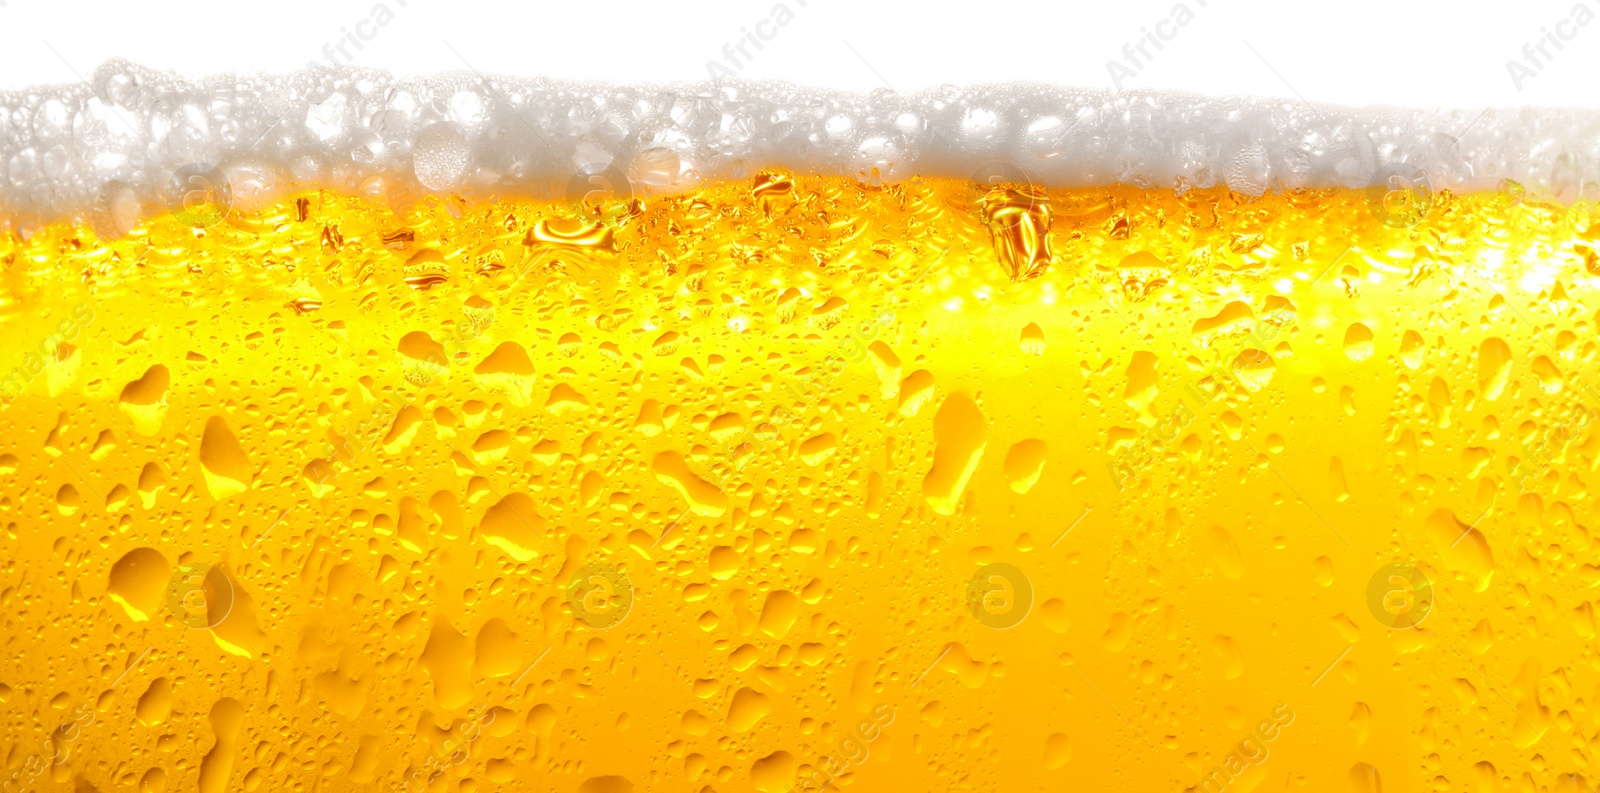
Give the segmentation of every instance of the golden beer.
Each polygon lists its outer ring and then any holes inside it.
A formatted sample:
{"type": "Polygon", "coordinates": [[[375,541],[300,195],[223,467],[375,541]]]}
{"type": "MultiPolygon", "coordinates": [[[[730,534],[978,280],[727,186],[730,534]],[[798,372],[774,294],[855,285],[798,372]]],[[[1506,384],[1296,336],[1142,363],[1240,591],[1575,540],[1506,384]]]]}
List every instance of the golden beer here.
{"type": "Polygon", "coordinates": [[[212,194],[135,224],[56,223],[0,237],[6,353],[0,431],[6,661],[0,663],[7,790],[763,791],[852,790],[1587,790],[1593,783],[1596,559],[1588,485],[1597,461],[1594,285],[1600,232],[1592,203],[1544,204],[1511,191],[1415,196],[1339,188],[1250,196],[1208,189],[1046,188],[1020,181],[916,177],[879,184],[773,168],[675,193],[572,201],[430,195],[399,203],[330,189],[294,193],[263,207],[219,212],[212,194]]]}

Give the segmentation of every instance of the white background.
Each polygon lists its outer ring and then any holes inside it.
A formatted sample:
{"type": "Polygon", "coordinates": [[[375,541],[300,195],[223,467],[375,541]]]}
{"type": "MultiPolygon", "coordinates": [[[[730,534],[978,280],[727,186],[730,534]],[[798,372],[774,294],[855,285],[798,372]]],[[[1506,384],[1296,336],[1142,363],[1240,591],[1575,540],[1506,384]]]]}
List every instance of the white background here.
{"type": "MultiPolygon", "coordinates": [[[[1571,17],[1578,1],[1600,15],[1600,0],[1539,0],[1489,4],[1371,0],[1312,4],[1247,0],[1184,0],[1196,17],[1125,87],[1294,98],[1348,105],[1481,106],[1600,106],[1600,19],[1582,28],[1543,71],[1516,90],[1505,66],[1545,29],[1571,17]]],[[[940,84],[1024,80],[1109,89],[1106,61],[1122,59],[1121,47],[1171,15],[1176,1],[891,3],[844,0],[784,0],[796,15],[739,75],[866,91],[886,84],[901,93],[940,84]]],[[[721,59],[723,46],[771,15],[774,0],[718,0],[690,2],[483,2],[443,0],[384,0],[396,13],[353,62],[411,75],[469,68],[479,72],[636,82],[705,79],[708,61],[721,59]]],[[[74,3],[55,0],[0,0],[0,90],[75,81],[112,56],[190,75],[236,71],[287,71],[324,58],[323,47],[372,14],[376,0],[279,0],[271,3],[159,2],[74,3]]]]}

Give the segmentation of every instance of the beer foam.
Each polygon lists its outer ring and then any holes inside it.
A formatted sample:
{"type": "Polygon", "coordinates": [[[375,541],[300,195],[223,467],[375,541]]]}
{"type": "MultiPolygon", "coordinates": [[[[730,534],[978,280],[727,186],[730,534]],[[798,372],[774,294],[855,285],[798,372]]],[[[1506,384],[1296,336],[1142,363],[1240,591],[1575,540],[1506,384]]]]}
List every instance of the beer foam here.
{"type": "Polygon", "coordinates": [[[1028,181],[1045,188],[1116,184],[1178,190],[1222,186],[1244,194],[1323,187],[1361,188],[1401,171],[1437,190],[1490,191],[1511,182],[1564,201],[1590,195],[1600,120],[1597,111],[1366,109],[1314,107],[1299,101],[1142,92],[1112,92],[1032,84],[949,86],[914,93],[829,91],[773,82],[620,85],[456,73],[416,79],[356,68],[311,67],[290,75],[227,75],[192,81],[118,60],[101,65],[84,83],[0,93],[0,214],[23,226],[64,216],[123,224],[154,211],[179,208],[198,174],[222,176],[232,201],[246,203],[313,186],[377,194],[527,195],[556,198],[592,184],[591,174],[641,195],[686,190],[708,180],[742,179],[773,166],[885,183],[921,175],[1028,181]]]}

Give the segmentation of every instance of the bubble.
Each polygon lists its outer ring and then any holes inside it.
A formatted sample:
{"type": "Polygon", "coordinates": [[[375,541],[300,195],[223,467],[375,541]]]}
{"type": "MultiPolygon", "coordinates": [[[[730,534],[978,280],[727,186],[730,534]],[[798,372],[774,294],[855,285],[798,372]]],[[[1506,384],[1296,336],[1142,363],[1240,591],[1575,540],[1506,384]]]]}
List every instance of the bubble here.
{"type": "Polygon", "coordinates": [[[1510,179],[1503,179],[1498,182],[1495,191],[1507,197],[1513,205],[1521,205],[1526,199],[1526,189],[1520,182],[1510,179]]]}
{"type": "Polygon", "coordinates": [[[179,107],[170,117],[170,128],[166,133],[164,144],[175,155],[187,158],[202,155],[211,137],[211,125],[210,120],[204,110],[191,103],[186,103],[179,107]]]}
{"type": "Polygon", "coordinates": [[[438,122],[424,129],[418,134],[413,151],[414,172],[418,181],[430,190],[439,191],[449,190],[457,184],[470,161],[468,142],[465,135],[458,126],[449,122],[438,122]]]}
{"type": "Polygon", "coordinates": [[[1549,180],[1549,194],[1559,200],[1569,202],[1577,199],[1584,186],[1584,169],[1571,152],[1561,152],[1551,169],[1549,180]]]}
{"type": "Polygon", "coordinates": [[[515,118],[501,123],[490,125],[479,138],[474,150],[479,163],[484,167],[498,172],[514,180],[521,180],[530,176],[535,164],[531,154],[539,147],[539,140],[525,123],[515,118]]]}
{"type": "Polygon", "coordinates": [[[368,123],[369,129],[386,148],[400,148],[408,142],[407,138],[411,127],[411,119],[408,113],[400,109],[386,108],[377,111],[370,116],[368,123]]]}
{"type": "Polygon", "coordinates": [[[307,111],[305,125],[309,131],[325,144],[334,142],[344,135],[350,124],[351,116],[348,99],[344,93],[336,92],[322,103],[311,105],[307,111]]]}
{"type": "Polygon", "coordinates": [[[686,134],[697,137],[706,132],[708,127],[716,120],[717,116],[711,97],[685,96],[675,98],[667,111],[673,125],[686,134]]]}
{"type": "Polygon", "coordinates": [[[1219,184],[1252,197],[1268,191],[1367,186],[1378,162],[1403,162],[1427,172],[1427,185],[1408,179],[1374,210],[1378,220],[1402,229],[1425,215],[1432,190],[1464,195],[1509,179],[1561,201],[1577,201],[1595,192],[1584,153],[1592,114],[1463,117],[1459,112],[1310,111],[1263,100],[1229,100],[1150,94],[1133,97],[1038,85],[964,90],[951,85],[913,96],[879,90],[863,95],[757,85],[658,90],[497,77],[493,90],[438,77],[398,78],[378,72],[315,68],[289,78],[253,77],[192,82],[114,60],[94,71],[88,96],[61,90],[18,92],[0,100],[0,174],[8,182],[7,205],[51,219],[89,214],[95,186],[115,176],[145,196],[165,197],[167,175],[186,162],[220,159],[219,152],[247,152],[300,181],[348,191],[373,176],[414,178],[428,191],[463,190],[467,181],[491,190],[569,177],[572,164],[597,165],[585,149],[601,147],[639,184],[687,187],[701,180],[751,174],[775,165],[854,178],[874,184],[919,176],[958,177],[983,157],[1005,153],[1040,171],[1033,181],[1061,187],[1114,182],[1190,190],[1219,184]],[[673,175],[668,151],[680,157],[673,175]]]}
{"type": "Polygon", "coordinates": [[[1367,190],[1368,207],[1373,217],[1388,227],[1398,229],[1409,228],[1418,224],[1426,217],[1432,206],[1433,190],[1427,174],[1414,166],[1404,163],[1381,167],[1372,177],[1367,190]]]}
{"type": "Polygon", "coordinates": [[[1251,143],[1242,147],[1235,152],[1229,164],[1225,179],[1229,189],[1244,195],[1255,196],[1263,195],[1269,187],[1270,166],[1266,149],[1258,144],[1251,143]]]}
{"type": "Polygon", "coordinates": [[[909,135],[919,133],[926,129],[927,125],[925,121],[914,113],[906,112],[901,112],[895,116],[894,123],[895,128],[905,134],[909,135]]]}
{"type": "Polygon", "coordinates": [[[1015,566],[1004,563],[994,563],[979,569],[969,580],[966,590],[966,600],[969,611],[979,623],[996,630],[1006,630],[1019,624],[1028,616],[1033,604],[1033,588],[1030,579],[1015,566]]]}
{"type": "Polygon", "coordinates": [[[102,98],[108,103],[132,109],[143,96],[144,80],[130,64],[115,60],[107,62],[97,69],[91,79],[95,96],[102,98]]]}
{"type": "Polygon", "coordinates": [[[1215,166],[1217,162],[1216,152],[1195,141],[1185,141],[1178,149],[1179,167],[1179,177],[1178,184],[1180,192],[1190,188],[1210,188],[1216,184],[1218,177],[1215,166]]]}
{"type": "Polygon", "coordinates": [[[642,151],[635,156],[632,169],[640,182],[650,185],[661,186],[670,184],[677,180],[681,167],[681,162],[678,153],[668,148],[657,147],[642,151]]]}
{"type": "Polygon", "coordinates": [[[36,112],[33,124],[34,135],[41,140],[51,140],[64,135],[69,131],[71,114],[66,104],[55,97],[44,102],[36,112]]]}
{"type": "Polygon", "coordinates": [[[876,183],[900,175],[903,170],[905,154],[898,142],[893,137],[883,136],[873,136],[863,140],[857,148],[857,169],[865,182],[876,183]]]}
{"type": "Polygon", "coordinates": [[[975,107],[966,110],[962,117],[960,124],[961,135],[969,144],[980,147],[991,145],[997,141],[1001,134],[1002,128],[999,115],[992,109],[975,107]]]}
{"type": "Polygon", "coordinates": [[[258,160],[245,160],[226,164],[221,170],[230,190],[234,208],[243,211],[256,211],[276,198],[280,184],[279,175],[275,166],[267,162],[258,160]]]}
{"type": "Polygon", "coordinates": [[[1050,115],[1031,121],[1022,133],[1022,146],[1032,155],[1040,159],[1052,159],[1060,154],[1058,147],[1072,129],[1063,119],[1057,116],[1050,115]]]}
{"type": "Polygon", "coordinates": [[[463,90],[457,92],[450,97],[448,104],[451,118],[463,127],[470,130],[475,130],[481,127],[485,120],[487,105],[482,95],[475,91],[469,90],[463,90]]]}
{"type": "Polygon", "coordinates": [[[599,563],[592,563],[582,568],[569,579],[567,590],[569,604],[575,617],[595,630],[604,630],[615,626],[625,619],[633,606],[634,592],[623,568],[599,563]]]}
{"type": "Polygon", "coordinates": [[[137,194],[131,186],[119,180],[105,182],[98,192],[91,214],[91,228],[101,240],[109,242],[122,238],[132,231],[140,221],[141,203],[137,194]]]}
{"type": "Polygon", "coordinates": [[[854,127],[854,120],[846,115],[837,115],[828,119],[824,128],[828,138],[835,140],[840,140],[849,136],[854,127]]]}

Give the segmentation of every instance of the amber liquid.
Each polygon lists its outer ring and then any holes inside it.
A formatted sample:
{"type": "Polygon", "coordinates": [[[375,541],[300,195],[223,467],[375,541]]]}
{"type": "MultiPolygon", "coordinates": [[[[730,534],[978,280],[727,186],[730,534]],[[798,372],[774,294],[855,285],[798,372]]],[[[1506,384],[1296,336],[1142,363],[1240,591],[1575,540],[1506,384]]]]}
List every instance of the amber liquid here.
{"type": "Polygon", "coordinates": [[[7,336],[0,432],[6,658],[0,661],[0,740],[11,785],[46,790],[722,790],[1579,790],[1592,783],[1596,555],[1587,485],[1596,465],[1594,209],[1441,193],[1418,223],[1386,224],[1363,192],[1328,191],[1248,198],[1221,191],[1057,190],[927,179],[886,186],[771,173],[694,192],[610,206],[430,198],[400,210],[325,191],[208,222],[160,216],[112,243],[68,223],[0,241],[0,320],[7,336]]]}

